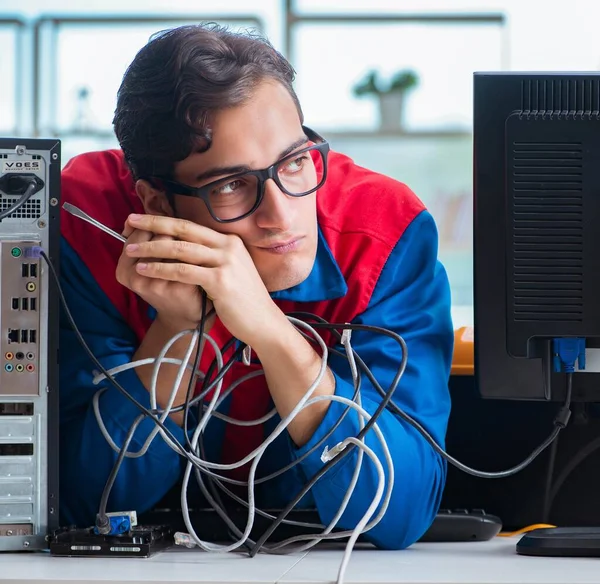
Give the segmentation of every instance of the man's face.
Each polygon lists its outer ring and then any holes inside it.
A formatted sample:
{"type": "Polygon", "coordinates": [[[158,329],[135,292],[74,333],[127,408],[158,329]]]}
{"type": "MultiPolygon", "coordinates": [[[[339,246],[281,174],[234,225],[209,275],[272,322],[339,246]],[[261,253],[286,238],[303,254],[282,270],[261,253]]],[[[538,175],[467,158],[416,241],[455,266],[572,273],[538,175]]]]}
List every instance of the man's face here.
{"type": "MultiPolygon", "coordinates": [[[[266,168],[277,161],[294,146],[294,152],[308,145],[294,101],[286,89],[278,83],[266,81],[257,87],[252,97],[244,105],[218,112],[211,120],[212,144],[206,152],[193,154],[175,165],[174,180],[190,186],[200,187],[233,174],[239,166],[254,170],[266,168]]],[[[256,211],[247,217],[231,223],[221,223],[214,220],[202,199],[183,196],[175,196],[177,215],[220,232],[237,234],[245,244],[264,283],[269,291],[287,289],[305,280],[313,267],[317,246],[316,193],[300,197],[292,197],[281,191],[272,179],[265,183],[264,198],[256,211]]],[[[239,185],[232,183],[219,190],[227,195],[239,185]]]]}

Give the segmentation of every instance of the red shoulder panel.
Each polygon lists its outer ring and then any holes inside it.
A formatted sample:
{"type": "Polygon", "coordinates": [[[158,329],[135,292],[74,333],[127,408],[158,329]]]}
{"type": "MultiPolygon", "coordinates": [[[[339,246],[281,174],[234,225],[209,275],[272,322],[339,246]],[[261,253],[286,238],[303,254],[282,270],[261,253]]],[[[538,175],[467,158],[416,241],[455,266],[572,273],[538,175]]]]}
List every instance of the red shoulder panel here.
{"type": "MultiPolygon", "coordinates": [[[[73,158],[64,168],[62,174],[62,202],[69,202],[117,232],[122,233],[126,217],[132,212],[143,212],[143,208],[134,190],[134,185],[120,150],[109,150],[107,151],[86,153],[73,158]]],[[[141,341],[150,323],[147,314],[147,306],[141,299],[118,283],[115,276],[115,269],[123,248],[122,243],[84,221],[61,209],[61,231],[63,236],[85,264],[98,284],[122,316],[131,326],[141,341]]]]}

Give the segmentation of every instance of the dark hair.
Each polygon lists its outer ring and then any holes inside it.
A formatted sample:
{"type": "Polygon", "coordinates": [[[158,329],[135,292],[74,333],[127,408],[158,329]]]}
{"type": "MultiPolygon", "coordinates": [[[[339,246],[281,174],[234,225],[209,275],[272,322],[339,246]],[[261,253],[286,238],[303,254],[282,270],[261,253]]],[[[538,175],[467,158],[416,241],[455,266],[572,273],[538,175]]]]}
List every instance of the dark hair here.
{"type": "Polygon", "coordinates": [[[237,33],[215,23],[180,27],[158,33],[138,53],[124,75],[117,97],[117,103],[113,122],[116,135],[134,179],[172,175],[174,163],[186,158],[194,151],[205,151],[210,147],[211,139],[208,117],[212,112],[239,105],[246,101],[260,82],[268,78],[278,81],[289,91],[296,104],[302,122],[302,111],[293,87],[295,72],[289,62],[265,39],[253,33],[237,33]]]}

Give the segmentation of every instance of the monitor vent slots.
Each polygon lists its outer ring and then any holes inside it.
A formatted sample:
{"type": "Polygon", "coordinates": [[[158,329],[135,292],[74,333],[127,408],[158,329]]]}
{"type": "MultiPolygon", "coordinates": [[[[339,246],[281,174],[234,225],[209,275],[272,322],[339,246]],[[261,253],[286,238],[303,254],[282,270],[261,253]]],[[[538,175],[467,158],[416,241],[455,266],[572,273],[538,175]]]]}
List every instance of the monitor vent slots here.
{"type": "Polygon", "coordinates": [[[521,109],[523,114],[545,117],[562,116],[568,115],[572,117],[595,116],[600,115],[600,82],[597,78],[591,79],[531,79],[522,81],[521,109]]]}
{"type": "Polygon", "coordinates": [[[512,174],[511,179],[512,205],[513,263],[513,303],[515,320],[570,321],[579,322],[583,317],[583,149],[580,143],[533,143],[515,142],[512,147],[512,174]]]}

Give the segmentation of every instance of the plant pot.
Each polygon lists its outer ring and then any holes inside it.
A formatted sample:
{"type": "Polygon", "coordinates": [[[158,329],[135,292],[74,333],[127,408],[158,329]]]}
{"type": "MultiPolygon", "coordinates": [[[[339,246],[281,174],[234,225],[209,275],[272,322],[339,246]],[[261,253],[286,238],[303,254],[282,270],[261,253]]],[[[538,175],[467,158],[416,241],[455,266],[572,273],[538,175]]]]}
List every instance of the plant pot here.
{"type": "Polygon", "coordinates": [[[385,131],[402,129],[404,120],[404,92],[398,91],[378,95],[379,99],[379,115],[380,129],[385,131]]]}

